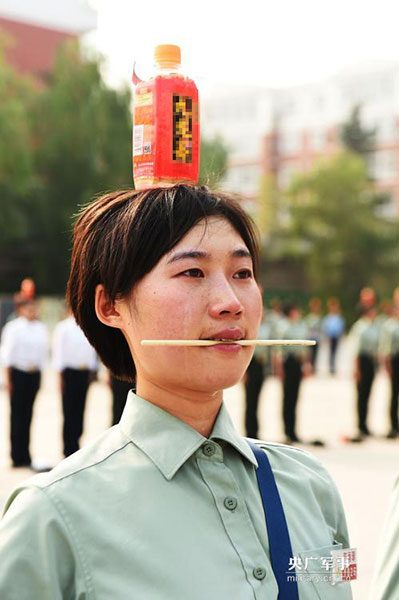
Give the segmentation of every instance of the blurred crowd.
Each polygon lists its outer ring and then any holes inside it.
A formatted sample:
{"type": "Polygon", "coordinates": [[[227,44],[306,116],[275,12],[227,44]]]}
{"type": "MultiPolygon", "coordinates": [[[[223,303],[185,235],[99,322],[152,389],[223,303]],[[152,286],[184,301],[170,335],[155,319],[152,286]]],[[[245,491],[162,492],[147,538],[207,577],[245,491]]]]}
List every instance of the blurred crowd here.
{"type": "MultiPolygon", "coordinates": [[[[386,369],[390,382],[390,398],[386,400],[389,413],[390,428],[385,435],[389,440],[399,437],[398,412],[399,378],[399,287],[394,290],[392,301],[385,301],[378,305],[375,290],[369,287],[361,289],[357,309],[357,319],[348,332],[341,310],[340,301],[336,298],[328,299],[324,313],[321,298],[314,297],[309,301],[308,312],[304,314],[300,306],[294,302],[283,303],[276,297],[265,311],[259,334],[259,339],[308,339],[317,341],[315,346],[276,346],[271,350],[264,347],[257,347],[245,378],[246,400],[246,432],[248,437],[257,438],[259,425],[257,411],[264,379],[271,375],[279,377],[282,383],[282,417],[286,443],[299,443],[296,427],[296,416],[300,387],[302,379],[315,373],[318,353],[322,341],[327,341],[329,354],[329,371],[332,376],[336,373],[337,351],[343,336],[347,333],[354,352],[354,377],[356,382],[357,396],[356,407],[358,433],[348,440],[355,443],[361,442],[371,434],[368,424],[368,406],[373,382],[378,369],[386,369]]],[[[313,445],[323,445],[323,440],[312,440],[313,445]]]]}
{"type": "MultiPolygon", "coordinates": [[[[269,307],[265,309],[258,339],[289,340],[315,340],[315,346],[294,345],[257,346],[244,379],[246,403],[245,422],[247,437],[258,438],[258,408],[262,387],[267,377],[276,376],[281,380],[282,396],[282,418],[286,443],[293,444],[303,442],[297,435],[296,422],[298,400],[302,379],[316,373],[318,353],[322,341],[328,344],[328,367],[332,377],[337,372],[337,351],[344,335],[348,334],[354,349],[354,373],[357,391],[356,405],[358,433],[348,441],[359,442],[371,435],[368,422],[368,405],[373,382],[378,368],[386,369],[390,382],[390,397],[387,401],[390,425],[385,437],[392,439],[399,437],[398,411],[399,379],[399,287],[394,291],[392,300],[378,305],[375,291],[371,287],[361,290],[357,311],[358,318],[348,331],[341,310],[340,301],[336,298],[328,299],[325,311],[321,299],[316,297],[310,299],[306,314],[296,302],[283,303],[277,298],[272,299],[269,307]]],[[[49,347],[51,347],[51,365],[57,372],[63,415],[63,451],[65,457],[77,451],[83,431],[85,405],[90,384],[96,380],[100,365],[96,353],[71,315],[67,313],[56,326],[51,338],[45,325],[39,319],[34,282],[29,278],[22,282],[20,291],[14,296],[14,312],[10,314],[1,332],[0,357],[5,373],[5,384],[10,400],[10,437],[11,459],[13,467],[32,467],[29,443],[34,402],[40,387],[42,372],[47,363],[49,347]]],[[[110,425],[118,422],[124,409],[127,393],[134,384],[116,379],[109,372],[108,381],[112,394],[112,410],[110,425]]],[[[315,439],[307,443],[324,446],[324,441],[315,439]]]]}
{"type": "MultiPolygon", "coordinates": [[[[100,364],[96,353],[71,314],[67,312],[55,328],[51,340],[47,327],[39,320],[38,305],[35,299],[35,284],[30,278],[22,282],[20,291],[14,295],[14,312],[10,314],[1,332],[0,358],[4,371],[5,386],[10,399],[10,445],[12,466],[16,468],[21,467],[30,467],[36,470],[47,470],[51,467],[41,466],[35,467],[30,454],[30,432],[34,402],[40,388],[42,371],[47,365],[49,351],[51,347],[51,365],[58,374],[59,393],[62,400],[63,422],[62,436],[63,440],[63,451],[65,458],[79,449],[79,442],[83,432],[84,416],[87,394],[91,383],[97,380],[100,364]]],[[[110,418],[110,425],[116,424],[120,419],[131,384],[117,379],[108,372],[108,381],[112,394],[112,414],[110,418]]]]}

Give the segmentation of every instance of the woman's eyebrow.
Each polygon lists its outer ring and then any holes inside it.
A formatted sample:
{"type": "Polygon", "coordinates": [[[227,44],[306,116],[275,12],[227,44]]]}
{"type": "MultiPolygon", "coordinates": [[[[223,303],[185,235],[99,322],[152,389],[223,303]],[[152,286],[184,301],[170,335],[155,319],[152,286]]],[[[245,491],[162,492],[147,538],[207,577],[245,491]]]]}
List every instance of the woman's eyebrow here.
{"type": "MultiPolygon", "coordinates": [[[[186,250],[174,254],[168,259],[167,264],[170,264],[180,260],[189,259],[211,259],[211,254],[204,251],[194,250],[186,250]]],[[[251,253],[245,248],[239,248],[232,251],[230,254],[231,257],[236,258],[247,257],[252,258],[251,253]]]]}

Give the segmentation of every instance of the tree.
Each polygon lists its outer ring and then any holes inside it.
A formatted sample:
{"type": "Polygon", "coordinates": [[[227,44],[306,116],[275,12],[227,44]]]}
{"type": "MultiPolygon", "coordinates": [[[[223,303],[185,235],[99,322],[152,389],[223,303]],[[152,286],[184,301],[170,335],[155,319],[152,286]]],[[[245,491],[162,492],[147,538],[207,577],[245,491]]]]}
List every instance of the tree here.
{"type": "Polygon", "coordinates": [[[360,289],[366,285],[376,285],[382,292],[390,291],[390,285],[397,272],[399,249],[398,223],[378,216],[378,208],[386,199],[375,193],[368,177],[364,161],[354,153],[342,152],[329,162],[319,164],[311,172],[296,179],[288,190],[288,197],[291,220],[289,228],[291,248],[295,246],[297,254],[304,260],[313,293],[339,296],[349,312],[356,305],[360,289]]]}
{"type": "Polygon", "coordinates": [[[33,183],[30,187],[28,202],[29,229],[23,243],[29,254],[29,261],[25,266],[36,280],[41,293],[63,293],[68,274],[71,239],[72,218],[81,206],[89,202],[94,196],[108,189],[132,186],[130,93],[127,89],[116,91],[106,87],[100,73],[101,63],[99,59],[84,59],[77,43],[73,42],[61,47],[56,59],[53,71],[49,74],[47,86],[31,98],[27,108],[30,115],[30,135],[34,145],[33,167],[34,173],[33,183]]]}
{"type": "Polygon", "coordinates": [[[202,139],[200,147],[200,163],[199,184],[208,186],[210,188],[215,188],[225,174],[227,167],[228,150],[223,141],[219,136],[217,136],[211,139],[202,139]]]}
{"type": "Polygon", "coordinates": [[[375,144],[376,128],[368,129],[363,127],[360,120],[361,108],[360,104],[353,107],[348,120],[348,121],[342,125],[341,132],[341,140],[344,147],[348,150],[364,156],[364,157],[374,149],[375,144]]]}

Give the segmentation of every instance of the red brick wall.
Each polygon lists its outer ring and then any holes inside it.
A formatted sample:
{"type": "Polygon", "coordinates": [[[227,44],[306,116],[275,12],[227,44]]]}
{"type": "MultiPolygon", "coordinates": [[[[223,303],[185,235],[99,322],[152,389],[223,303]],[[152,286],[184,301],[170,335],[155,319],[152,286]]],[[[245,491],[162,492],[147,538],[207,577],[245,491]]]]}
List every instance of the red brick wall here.
{"type": "Polygon", "coordinates": [[[0,17],[0,31],[3,30],[9,37],[13,38],[6,49],[6,58],[8,62],[22,73],[28,73],[39,76],[51,70],[57,48],[61,42],[74,37],[70,34],[45,28],[39,26],[21,23],[6,19],[0,17]]]}

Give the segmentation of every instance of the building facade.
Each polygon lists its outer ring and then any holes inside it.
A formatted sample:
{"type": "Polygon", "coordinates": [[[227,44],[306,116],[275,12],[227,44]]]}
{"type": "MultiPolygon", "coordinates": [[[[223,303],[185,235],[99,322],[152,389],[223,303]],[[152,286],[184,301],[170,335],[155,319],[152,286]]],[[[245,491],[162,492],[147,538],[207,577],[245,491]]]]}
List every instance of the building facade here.
{"type": "Polygon", "coordinates": [[[79,0],[37,0],[33,3],[29,0],[0,0],[0,33],[5,39],[5,54],[7,62],[21,73],[27,73],[40,80],[51,70],[56,52],[60,44],[70,39],[77,38],[96,27],[96,14],[86,3],[79,0]]]}
{"type": "Polygon", "coordinates": [[[286,188],[295,174],[307,172],[321,157],[332,155],[341,149],[340,135],[341,126],[348,118],[354,106],[360,104],[362,125],[367,128],[376,128],[376,142],[374,151],[369,158],[371,173],[375,180],[377,189],[387,194],[387,201],[382,210],[387,217],[399,218],[399,62],[373,62],[348,69],[323,82],[279,90],[233,86],[214,89],[203,102],[204,107],[202,122],[204,135],[221,135],[229,148],[230,156],[228,172],[222,184],[224,189],[242,194],[254,203],[260,191],[262,177],[274,174],[280,191],[286,188]]]}

